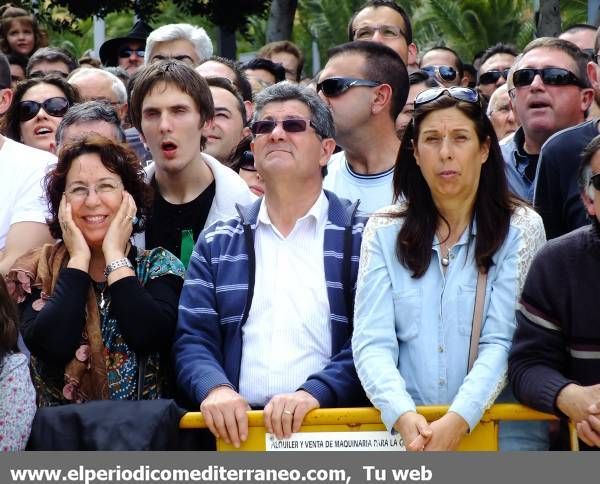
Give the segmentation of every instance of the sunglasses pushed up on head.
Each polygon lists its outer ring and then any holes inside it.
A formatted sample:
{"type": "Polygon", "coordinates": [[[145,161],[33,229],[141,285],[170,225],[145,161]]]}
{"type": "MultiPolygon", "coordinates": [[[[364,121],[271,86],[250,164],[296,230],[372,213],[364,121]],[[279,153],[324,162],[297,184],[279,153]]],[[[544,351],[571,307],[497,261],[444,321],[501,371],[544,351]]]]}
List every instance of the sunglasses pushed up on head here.
{"type": "Polygon", "coordinates": [[[475,104],[479,102],[480,98],[477,91],[466,87],[438,87],[425,90],[416,96],[414,103],[415,107],[434,101],[443,95],[447,95],[452,98],[457,100],[475,104]]]}

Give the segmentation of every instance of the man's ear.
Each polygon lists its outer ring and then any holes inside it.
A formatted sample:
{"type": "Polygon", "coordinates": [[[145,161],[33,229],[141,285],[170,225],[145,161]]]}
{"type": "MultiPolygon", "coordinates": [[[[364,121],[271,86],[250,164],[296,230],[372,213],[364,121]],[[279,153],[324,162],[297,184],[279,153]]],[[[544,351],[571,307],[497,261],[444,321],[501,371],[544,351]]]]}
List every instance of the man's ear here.
{"type": "Polygon", "coordinates": [[[392,94],[392,87],[388,84],[381,84],[374,89],[373,92],[375,96],[373,102],[371,109],[373,114],[378,114],[385,109],[389,109],[388,105],[389,106],[391,102],[392,94]]]}
{"type": "Polygon", "coordinates": [[[418,48],[416,44],[411,42],[408,46],[408,53],[407,66],[406,66],[408,69],[408,66],[414,64],[418,64],[417,60],[418,56],[418,48]]]}
{"type": "Polygon", "coordinates": [[[13,96],[13,92],[11,88],[6,88],[1,90],[0,91],[0,115],[4,115],[9,109],[12,102],[13,96]]]}
{"type": "Polygon", "coordinates": [[[586,210],[590,217],[595,218],[596,216],[594,201],[593,197],[596,197],[596,193],[587,191],[590,190],[595,190],[592,185],[588,185],[588,190],[584,190],[580,193],[583,204],[586,210]]]}

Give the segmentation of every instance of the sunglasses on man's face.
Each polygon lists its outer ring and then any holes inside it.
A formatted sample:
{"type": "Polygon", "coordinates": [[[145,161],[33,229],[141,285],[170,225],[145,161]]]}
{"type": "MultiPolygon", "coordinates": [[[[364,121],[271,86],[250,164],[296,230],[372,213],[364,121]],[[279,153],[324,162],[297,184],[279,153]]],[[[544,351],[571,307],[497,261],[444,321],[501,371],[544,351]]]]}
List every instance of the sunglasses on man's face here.
{"type": "Polygon", "coordinates": [[[363,79],[339,77],[333,77],[324,80],[317,84],[317,92],[322,92],[325,97],[335,97],[339,96],[351,88],[360,86],[369,87],[375,87],[380,86],[381,82],[363,79]]]}
{"type": "Polygon", "coordinates": [[[516,70],[513,75],[513,83],[515,87],[522,87],[532,85],[536,75],[540,76],[545,85],[559,86],[574,85],[581,87],[585,87],[584,83],[573,73],[566,69],[554,67],[542,68],[544,69],[526,68],[516,70]]]}
{"type": "Polygon", "coordinates": [[[479,84],[495,84],[501,77],[507,80],[508,78],[509,68],[501,70],[496,70],[496,69],[488,71],[480,75],[479,80],[479,84]]]}
{"type": "Polygon", "coordinates": [[[145,55],[145,49],[136,49],[124,48],[119,51],[118,56],[121,58],[127,58],[131,56],[133,52],[134,53],[139,57],[143,58],[145,55]]]}
{"type": "Polygon", "coordinates": [[[285,132],[292,133],[298,133],[306,131],[308,126],[310,126],[318,132],[312,121],[300,118],[291,118],[280,121],[272,120],[263,120],[254,122],[251,127],[251,130],[254,136],[272,133],[276,126],[280,124],[285,132]]]}
{"type": "Polygon", "coordinates": [[[455,80],[457,75],[457,71],[453,67],[449,66],[441,65],[431,65],[420,68],[430,76],[435,78],[436,74],[440,78],[445,81],[451,81],[455,80]]]}
{"type": "Polygon", "coordinates": [[[47,99],[41,103],[36,101],[29,100],[19,102],[18,107],[18,117],[20,122],[25,122],[33,118],[37,115],[42,107],[46,113],[54,117],[63,117],[69,108],[69,101],[64,97],[53,97],[48,99],[47,99]]]}
{"type": "Polygon", "coordinates": [[[239,168],[246,171],[250,171],[255,172],[256,168],[254,162],[254,157],[252,152],[250,151],[244,151],[241,156],[239,168]]]}
{"type": "Polygon", "coordinates": [[[415,107],[434,101],[443,95],[447,95],[454,99],[471,103],[477,103],[479,100],[479,96],[478,92],[472,89],[464,87],[454,87],[446,88],[442,87],[440,88],[432,88],[424,91],[417,95],[414,102],[415,107]]]}

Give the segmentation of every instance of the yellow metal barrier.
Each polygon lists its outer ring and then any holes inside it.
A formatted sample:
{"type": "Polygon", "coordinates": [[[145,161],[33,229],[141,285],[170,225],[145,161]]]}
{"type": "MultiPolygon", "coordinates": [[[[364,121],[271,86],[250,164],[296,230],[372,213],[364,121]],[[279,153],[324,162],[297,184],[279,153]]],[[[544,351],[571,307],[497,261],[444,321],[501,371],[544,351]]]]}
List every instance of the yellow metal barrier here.
{"type": "MultiPolygon", "coordinates": [[[[473,431],[462,440],[458,450],[463,451],[498,451],[498,422],[504,420],[512,421],[523,420],[556,420],[555,416],[537,411],[518,404],[496,404],[485,412],[480,422],[473,431]]],[[[380,419],[380,412],[373,408],[338,408],[334,409],[316,409],[307,414],[299,432],[357,432],[386,430],[380,419]]],[[[266,451],[266,432],[262,411],[248,411],[249,432],[247,440],[238,450],[220,439],[217,440],[217,451],[266,451]]],[[[189,412],[183,416],[180,422],[180,428],[207,428],[202,415],[198,412],[189,412]]],[[[421,406],[416,409],[429,421],[437,420],[448,411],[449,406],[421,406]]],[[[570,425],[572,450],[578,450],[578,443],[575,427],[570,425]]]]}

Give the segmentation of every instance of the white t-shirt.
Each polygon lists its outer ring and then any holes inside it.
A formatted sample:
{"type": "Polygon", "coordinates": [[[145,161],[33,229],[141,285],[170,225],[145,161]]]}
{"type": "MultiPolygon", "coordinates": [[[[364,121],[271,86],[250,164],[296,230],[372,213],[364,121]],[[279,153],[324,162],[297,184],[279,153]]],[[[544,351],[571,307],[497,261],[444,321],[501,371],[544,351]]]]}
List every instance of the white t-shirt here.
{"type": "Polygon", "coordinates": [[[48,211],[43,192],[42,182],[48,168],[56,162],[56,158],[53,154],[27,146],[4,137],[2,146],[0,150],[0,191],[1,195],[0,202],[0,250],[4,249],[8,232],[11,225],[20,222],[36,222],[45,223],[46,216],[48,211]]]}
{"type": "Polygon", "coordinates": [[[328,173],[324,180],[323,185],[324,188],[334,193],[339,197],[352,201],[360,200],[359,210],[363,213],[370,214],[375,212],[379,209],[393,204],[393,167],[386,171],[381,173],[370,175],[364,175],[358,174],[352,171],[348,163],[344,152],[342,151],[332,155],[327,168],[328,173]]]}

